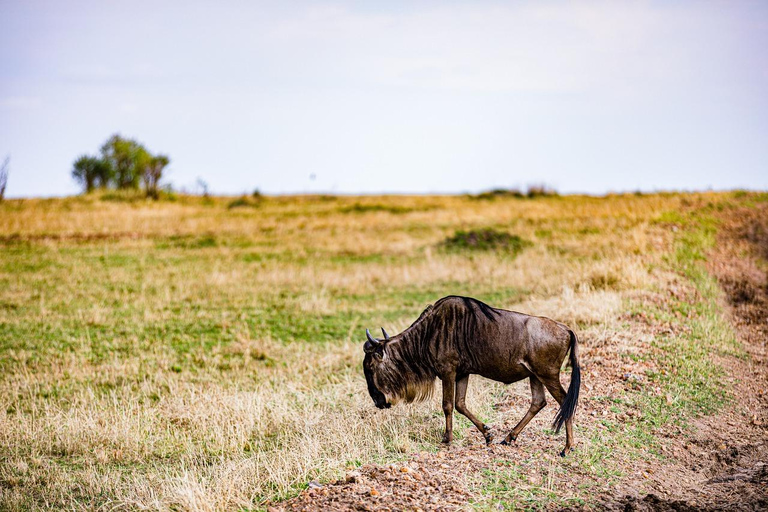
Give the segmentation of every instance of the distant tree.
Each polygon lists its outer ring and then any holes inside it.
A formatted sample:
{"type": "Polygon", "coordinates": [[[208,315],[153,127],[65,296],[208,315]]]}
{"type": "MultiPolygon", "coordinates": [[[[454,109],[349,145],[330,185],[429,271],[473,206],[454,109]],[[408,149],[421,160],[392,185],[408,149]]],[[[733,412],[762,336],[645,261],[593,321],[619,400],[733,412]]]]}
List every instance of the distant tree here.
{"type": "Polygon", "coordinates": [[[150,158],[149,152],[139,143],[134,140],[124,138],[118,134],[115,134],[101,147],[102,159],[108,163],[114,174],[114,182],[117,189],[135,189],[139,187],[144,167],[150,158]]]}
{"type": "Polygon", "coordinates": [[[4,196],[7,184],[9,169],[10,156],[7,156],[4,161],[0,169],[0,201],[4,200],[4,196]]]}
{"type": "Polygon", "coordinates": [[[157,198],[164,169],[170,163],[167,155],[152,155],[140,142],[114,134],[101,147],[101,158],[84,155],[78,158],[73,165],[72,175],[75,180],[82,185],[85,192],[90,192],[96,188],[137,189],[143,183],[148,197],[157,198]]]}
{"type": "Polygon", "coordinates": [[[102,159],[85,155],[81,155],[73,164],[72,176],[84,189],[86,193],[93,191],[96,187],[108,187],[111,180],[111,169],[108,163],[102,159]]]}
{"type": "Polygon", "coordinates": [[[162,178],[163,171],[170,161],[166,155],[159,154],[154,156],[150,155],[146,161],[142,162],[143,168],[142,177],[148,198],[158,199],[158,189],[159,183],[162,178]]]}

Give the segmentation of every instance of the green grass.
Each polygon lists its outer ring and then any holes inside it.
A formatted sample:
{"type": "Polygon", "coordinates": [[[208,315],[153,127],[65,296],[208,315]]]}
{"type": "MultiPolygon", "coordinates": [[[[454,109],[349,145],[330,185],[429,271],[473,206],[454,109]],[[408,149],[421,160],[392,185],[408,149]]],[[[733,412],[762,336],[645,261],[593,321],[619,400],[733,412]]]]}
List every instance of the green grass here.
{"type": "Polygon", "coordinates": [[[653,350],[639,357],[643,360],[652,361],[660,371],[646,373],[646,381],[639,383],[636,390],[629,392],[627,404],[641,411],[639,418],[628,426],[628,442],[644,449],[658,450],[658,441],[648,433],[671,423],[686,426],[696,417],[715,413],[733,399],[723,379],[725,371],[711,359],[713,354],[740,356],[743,352],[732,328],[722,311],[724,301],[720,287],[706,269],[706,253],[713,246],[717,230],[717,221],[706,208],[685,213],[667,211],[659,218],[684,226],[675,237],[672,249],[665,257],[669,269],[684,278],[691,291],[685,297],[667,296],[663,303],[645,304],[629,301],[628,306],[634,314],[643,314],[653,318],[658,325],[670,325],[673,332],[656,336],[651,344],[653,350]],[[661,386],[662,394],[647,393],[648,386],[661,386]]]}
{"type": "Polygon", "coordinates": [[[561,465],[550,464],[545,471],[539,473],[532,467],[527,467],[529,461],[524,461],[521,465],[513,464],[508,461],[502,459],[491,462],[491,467],[481,470],[483,501],[475,504],[476,510],[498,511],[539,510],[545,507],[557,507],[561,508],[582,505],[586,502],[580,498],[563,498],[554,490],[558,485],[558,480],[566,470],[561,465]]]}

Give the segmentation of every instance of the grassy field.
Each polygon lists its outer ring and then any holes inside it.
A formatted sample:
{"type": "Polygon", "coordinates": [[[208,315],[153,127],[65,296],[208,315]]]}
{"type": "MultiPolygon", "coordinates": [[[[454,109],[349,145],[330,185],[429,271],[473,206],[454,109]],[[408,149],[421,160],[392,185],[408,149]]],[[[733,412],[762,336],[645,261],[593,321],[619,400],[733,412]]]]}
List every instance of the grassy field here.
{"type": "MultiPolygon", "coordinates": [[[[552,317],[570,324],[581,336],[587,368],[602,346],[630,335],[637,317],[691,328],[663,335],[637,334],[652,350],[645,354],[619,350],[621,364],[645,365],[643,391],[625,385],[619,395],[594,388],[599,378],[586,372],[582,414],[576,418],[577,451],[561,467],[581,471],[585,485],[565,488],[515,485],[528,477],[514,464],[475,474],[471,506],[490,509],[497,504],[583,504],[621,480],[626,471],[619,459],[660,456],[652,430],[718,409],[729,397],[714,386],[721,371],[707,359],[711,351],[738,354],[739,348],[718,310],[719,287],[703,270],[702,254],[713,242],[717,211],[766,199],[764,194],[705,193],[524,198],[484,197],[356,197],[176,198],[152,203],[129,196],[100,194],[73,198],[0,202],[0,509],[115,509],[212,510],[257,509],[267,501],[294,496],[311,480],[329,481],[364,463],[401,461],[415,452],[437,450],[443,422],[437,401],[378,412],[367,395],[361,369],[364,328],[400,331],[430,303],[447,294],[471,295],[496,306],[552,317]],[[458,232],[488,228],[518,236],[513,245],[487,250],[444,246],[458,232]],[[589,410],[614,409],[615,418],[590,418],[589,410]],[[668,297],[665,292],[674,284],[683,294],[668,297]],[[644,300],[655,293],[666,296],[663,302],[644,300]],[[625,416],[640,406],[645,414],[625,416]]],[[[499,420],[495,406],[508,388],[476,379],[470,387],[469,405],[485,419],[499,420]]],[[[545,429],[555,410],[549,408],[529,426],[529,436],[547,436],[553,452],[563,440],[545,429]]],[[[457,444],[479,443],[463,419],[458,420],[457,444]]]]}

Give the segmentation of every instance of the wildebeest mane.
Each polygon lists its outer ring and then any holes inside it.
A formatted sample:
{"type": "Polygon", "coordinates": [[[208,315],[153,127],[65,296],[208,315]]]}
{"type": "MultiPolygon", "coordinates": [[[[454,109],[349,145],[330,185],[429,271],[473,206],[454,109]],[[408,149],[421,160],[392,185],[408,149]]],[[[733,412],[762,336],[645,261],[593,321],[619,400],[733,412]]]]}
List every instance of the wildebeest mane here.
{"type": "Polygon", "coordinates": [[[479,322],[486,321],[496,322],[497,310],[476,299],[458,296],[448,296],[427,307],[413,324],[386,343],[387,362],[379,367],[378,379],[384,389],[388,390],[396,397],[406,402],[420,401],[429,398],[433,392],[436,373],[430,343],[455,344],[459,339],[464,340],[469,332],[473,331],[479,322]]]}
{"type": "Polygon", "coordinates": [[[500,314],[496,309],[488,305],[483,302],[473,298],[467,297],[457,297],[462,300],[467,309],[475,315],[479,312],[483,314],[489,321],[495,322],[496,320],[495,314],[496,315],[500,314]]]}

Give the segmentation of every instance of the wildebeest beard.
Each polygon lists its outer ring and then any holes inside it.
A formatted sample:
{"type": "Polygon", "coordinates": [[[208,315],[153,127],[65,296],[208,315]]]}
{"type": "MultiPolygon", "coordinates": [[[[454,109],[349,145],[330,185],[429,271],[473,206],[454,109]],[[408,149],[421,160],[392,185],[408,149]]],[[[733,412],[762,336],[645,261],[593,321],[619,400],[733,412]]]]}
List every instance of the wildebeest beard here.
{"type": "Polygon", "coordinates": [[[407,403],[426,400],[433,395],[436,374],[422,352],[424,346],[422,338],[429,332],[427,318],[432,311],[432,306],[429,306],[411,326],[402,333],[388,341],[373,354],[365,354],[364,367],[369,392],[377,407],[384,408],[402,401],[407,403]],[[380,405],[380,396],[384,397],[385,407],[380,405]]]}

